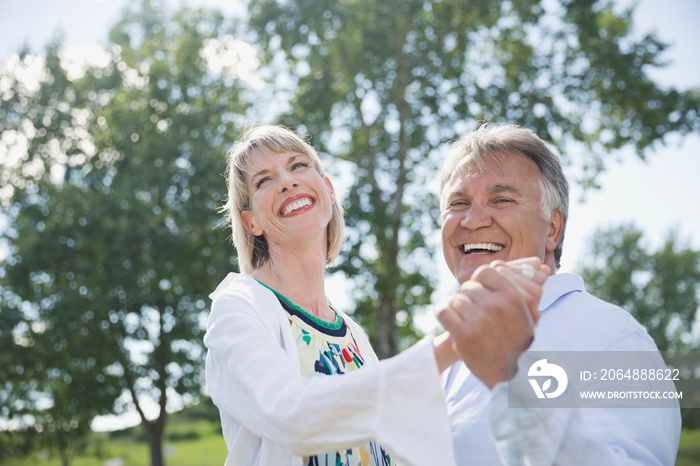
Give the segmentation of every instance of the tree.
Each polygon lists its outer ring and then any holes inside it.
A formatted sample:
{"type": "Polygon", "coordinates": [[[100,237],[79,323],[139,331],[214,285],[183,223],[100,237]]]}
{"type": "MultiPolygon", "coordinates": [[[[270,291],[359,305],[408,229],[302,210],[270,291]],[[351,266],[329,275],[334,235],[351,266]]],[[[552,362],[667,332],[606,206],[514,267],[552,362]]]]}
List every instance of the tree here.
{"type": "Polygon", "coordinates": [[[590,255],[582,267],[581,274],[591,293],[605,300],[618,305],[629,311],[647,330],[661,351],[676,350],[698,350],[700,342],[692,333],[700,307],[700,253],[683,244],[676,233],[671,231],[659,251],[649,251],[644,245],[642,231],[631,225],[623,225],[609,230],[599,230],[594,235],[590,255]]]}
{"type": "MultiPolygon", "coordinates": [[[[651,250],[644,244],[642,232],[632,225],[623,225],[616,228],[598,231],[594,234],[589,258],[583,266],[581,274],[587,285],[588,291],[600,298],[618,305],[630,312],[647,330],[661,351],[687,352],[700,350],[700,340],[696,333],[700,316],[700,251],[691,248],[680,240],[675,232],[670,232],[662,246],[656,251],[651,250]]],[[[700,416],[697,409],[682,408],[683,425],[687,428],[700,428],[700,416]]]]}
{"type": "Polygon", "coordinates": [[[3,135],[2,144],[6,154],[15,154],[16,158],[6,159],[2,169],[4,191],[2,200],[4,217],[9,223],[3,233],[4,245],[9,245],[10,255],[0,271],[0,308],[0,333],[5,357],[0,413],[3,418],[14,421],[17,427],[10,433],[4,432],[3,437],[22,437],[5,454],[24,453],[37,447],[55,447],[64,465],[68,464],[71,456],[82,444],[90,422],[96,415],[109,413],[116,395],[114,385],[118,380],[115,374],[97,373],[112,362],[102,352],[88,353],[85,348],[99,348],[101,335],[89,326],[79,327],[92,312],[87,303],[60,283],[74,272],[56,268],[61,260],[68,264],[75,257],[57,247],[57,243],[68,243],[65,234],[71,230],[74,219],[64,216],[64,208],[70,212],[80,211],[87,192],[68,187],[63,195],[58,195],[59,187],[50,183],[42,184],[51,177],[46,168],[59,166],[61,157],[78,156],[81,152],[74,137],[76,126],[72,121],[68,102],[80,95],[61,70],[55,44],[49,47],[45,59],[23,53],[14,57],[14,67],[2,77],[4,84],[2,122],[3,135]],[[22,78],[22,70],[31,65],[43,70],[43,87],[22,78]],[[62,145],[62,154],[49,149],[52,140],[62,145]],[[26,154],[16,155],[25,148],[26,154]]]}
{"type": "Polygon", "coordinates": [[[203,382],[203,328],[207,295],[226,272],[235,268],[235,257],[217,212],[224,199],[225,148],[239,131],[247,106],[242,93],[247,86],[236,73],[235,25],[216,12],[185,8],[168,16],[158,2],[147,0],[121,18],[109,34],[110,46],[99,54],[99,61],[76,69],[60,51],[60,40],[48,47],[43,57],[20,52],[1,76],[0,151],[6,158],[0,172],[3,211],[7,224],[1,238],[10,252],[0,271],[2,362],[12,376],[2,380],[0,399],[7,401],[0,415],[33,429],[78,434],[97,415],[134,407],[140,416],[151,451],[152,465],[163,465],[162,440],[168,409],[198,402],[203,382]],[[21,71],[33,64],[40,72],[38,82],[29,82],[21,71]],[[155,419],[148,411],[148,404],[157,406],[155,419]]]}
{"type": "Polygon", "coordinates": [[[439,220],[438,201],[429,188],[445,144],[478,121],[516,123],[531,128],[562,151],[573,146],[584,146],[581,183],[592,185],[610,153],[625,146],[634,146],[640,156],[671,132],[683,134],[700,129],[698,93],[658,87],[646,74],[650,68],[663,66],[662,54],[667,46],[650,34],[636,39],[632,34],[632,9],[617,12],[612,1],[563,0],[558,6],[536,0],[517,1],[391,0],[382,1],[334,0],[250,0],[250,26],[270,65],[288,64],[289,71],[273,83],[281,101],[287,98],[290,104],[279,120],[311,135],[320,149],[338,156],[353,174],[348,211],[349,241],[340,270],[356,280],[357,317],[369,330],[381,358],[398,351],[400,331],[409,335],[410,311],[403,327],[397,328],[397,313],[429,302],[437,274],[432,260],[434,248],[423,237],[439,220]]]}

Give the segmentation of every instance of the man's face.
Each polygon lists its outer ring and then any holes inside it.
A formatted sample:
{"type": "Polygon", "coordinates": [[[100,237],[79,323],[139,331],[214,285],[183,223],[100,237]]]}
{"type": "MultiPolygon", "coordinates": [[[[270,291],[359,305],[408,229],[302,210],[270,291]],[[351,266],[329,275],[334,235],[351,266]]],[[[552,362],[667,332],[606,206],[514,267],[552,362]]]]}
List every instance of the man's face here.
{"type": "Polygon", "coordinates": [[[545,261],[545,254],[551,254],[557,244],[561,230],[561,216],[558,211],[553,212],[549,221],[543,221],[540,205],[540,173],[533,161],[518,154],[511,154],[507,157],[499,155],[498,160],[489,157],[485,158],[486,164],[482,171],[478,170],[475,163],[469,161],[456,172],[442,190],[442,241],[444,257],[450,270],[460,284],[468,280],[478,267],[496,260],[511,260],[527,257],[538,257],[545,261]]]}

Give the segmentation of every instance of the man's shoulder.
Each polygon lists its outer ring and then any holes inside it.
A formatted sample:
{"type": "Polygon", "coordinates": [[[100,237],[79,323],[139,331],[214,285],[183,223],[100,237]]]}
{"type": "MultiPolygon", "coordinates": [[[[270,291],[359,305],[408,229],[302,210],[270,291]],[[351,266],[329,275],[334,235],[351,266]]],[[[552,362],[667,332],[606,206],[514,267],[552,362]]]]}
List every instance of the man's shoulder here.
{"type": "Polygon", "coordinates": [[[585,311],[589,313],[594,312],[600,312],[608,316],[618,315],[635,320],[626,310],[615,304],[606,301],[588,292],[585,287],[583,279],[578,275],[571,273],[563,273],[554,275],[547,279],[543,288],[543,292],[539,307],[540,311],[557,310],[561,308],[585,311]]]}
{"type": "Polygon", "coordinates": [[[541,306],[542,317],[538,325],[539,337],[550,341],[555,345],[563,348],[596,350],[613,349],[618,346],[641,349],[646,348],[652,349],[656,346],[645,330],[628,311],[619,306],[601,299],[587,292],[580,277],[573,274],[563,274],[551,277],[553,288],[556,292],[548,295],[543,294],[543,298],[547,297],[550,301],[546,307],[541,306]]]}
{"type": "Polygon", "coordinates": [[[553,274],[545,281],[539,306],[540,311],[545,310],[564,297],[573,293],[585,293],[585,287],[582,278],[575,274],[569,273],[553,274]]]}

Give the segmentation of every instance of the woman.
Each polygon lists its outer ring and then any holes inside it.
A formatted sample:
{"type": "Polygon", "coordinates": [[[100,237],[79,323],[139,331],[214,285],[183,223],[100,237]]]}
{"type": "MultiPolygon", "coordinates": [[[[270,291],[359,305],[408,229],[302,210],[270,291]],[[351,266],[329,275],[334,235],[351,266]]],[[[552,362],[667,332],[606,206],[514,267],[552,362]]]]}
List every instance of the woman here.
{"type": "Polygon", "coordinates": [[[229,452],[226,465],[383,465],[387,464],[448,465],[455,464],[440,372],[457,360],[448,338],[425,339],[394,358],[378,362],[363,330],[347,316],[329,305],[324,292],[324,272],[339,254],[344,226],[342,207],[314,149],[286,128],[265,125],[247,132],[229,152],[228,202],[225,208],[233,233],[241,274],[230,274],[211,295],[213,302],[204,342],[207,347],[207,381],[209,394],[220,410],[223,432],[229,452]]]}

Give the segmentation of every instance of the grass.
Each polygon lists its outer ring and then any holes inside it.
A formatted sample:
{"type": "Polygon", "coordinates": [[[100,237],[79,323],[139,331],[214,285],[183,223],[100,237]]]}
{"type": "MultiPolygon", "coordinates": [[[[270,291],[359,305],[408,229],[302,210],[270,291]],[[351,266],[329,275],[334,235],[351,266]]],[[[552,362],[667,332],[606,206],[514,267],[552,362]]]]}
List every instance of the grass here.
{"type": "MultiPolygon", "coordinates": [[[[164,458],[166,466],[222,466],[227,456],[227,451],[220,428],[218,412],[209,401],[169,416],[163,441],[164,458]]],[[[150,451],[141,427],[138,426],[110,433],[102,432],[93,434],[90,451],[72,459],[71,466],[101,466],[108,464],[123,466],[150,466],[150,451]],[[120,460],[110,464],[109,460],[120,460]]],[[[41,454],[33,454],[25,458],[3,460],[2,466],[61,466],[60,459],[54,455],[48,458],[41,454]]]]}
{"type": "MultiPolygon", "coordinates": [[[[227,454],[227,450],[222,435],[219,422],[218,411],[209,403],[203,403],[197,406],[170,416],[164,437],[163,446],[165,462],[167,466],[218,466],[223,465],[227,454]]],[[[121,458],[124,466],[148,466],[150,462],[150,452],[140,427],[135,427],[124,431],[112,433],[104,442],[103,450],[107,458],[121,458]]]]}
{"type": "Polygon", "coordinates": [[[683,430],[681,436],[677,459],[676,466],[696,466],[700,464],[700,430],[691,430],[693,431],[683,430]]]}
{"type": "MultiPolygon", "coordinates": [[[[211,421],[200,421],[184,426],[179,426],[175,429],[168,429],[167,437],[174,437],[178,440],[167,439],[163,442],[165,462],[169,466],[194,466],[223,465],[227,454],[226,447],[221,433],[217,425],[213,425],[211,421]],[[184,435],[173,435],[174,430],[178,431],[184,435]]],[[[124,466],[148,466],[150,462],[150,454],[147,443],[141,438],[137,440],[128,438],[117,440],[105,441],[105,450],[108,458],[121,458],[124,466]]]]}
{"type": "MultiPolygon", "coordinates": [[[[164,447],[165,462],[167,466],[223,466],[227,453],[226,446],[220,433],[212,431],[210,424],[207,429],[211,432],[207,436],[191,440],[180,440],[176,442],[164,441],[164,447]]],[[[143,440],[119,439],[121,440],[105,440],[103,454],[99,457],[92,455],[79,456],[73,459],[71,466],[100,466],[105,464],[111,459],[120,459],[119,466],[150,466],[150,455],[147,443],[143,440]]],[[[56,457],[45,459],[35,455],[21,460],[11,460],[3,462],[3,466],[61,466],[60,459],[56,457]]]]}

